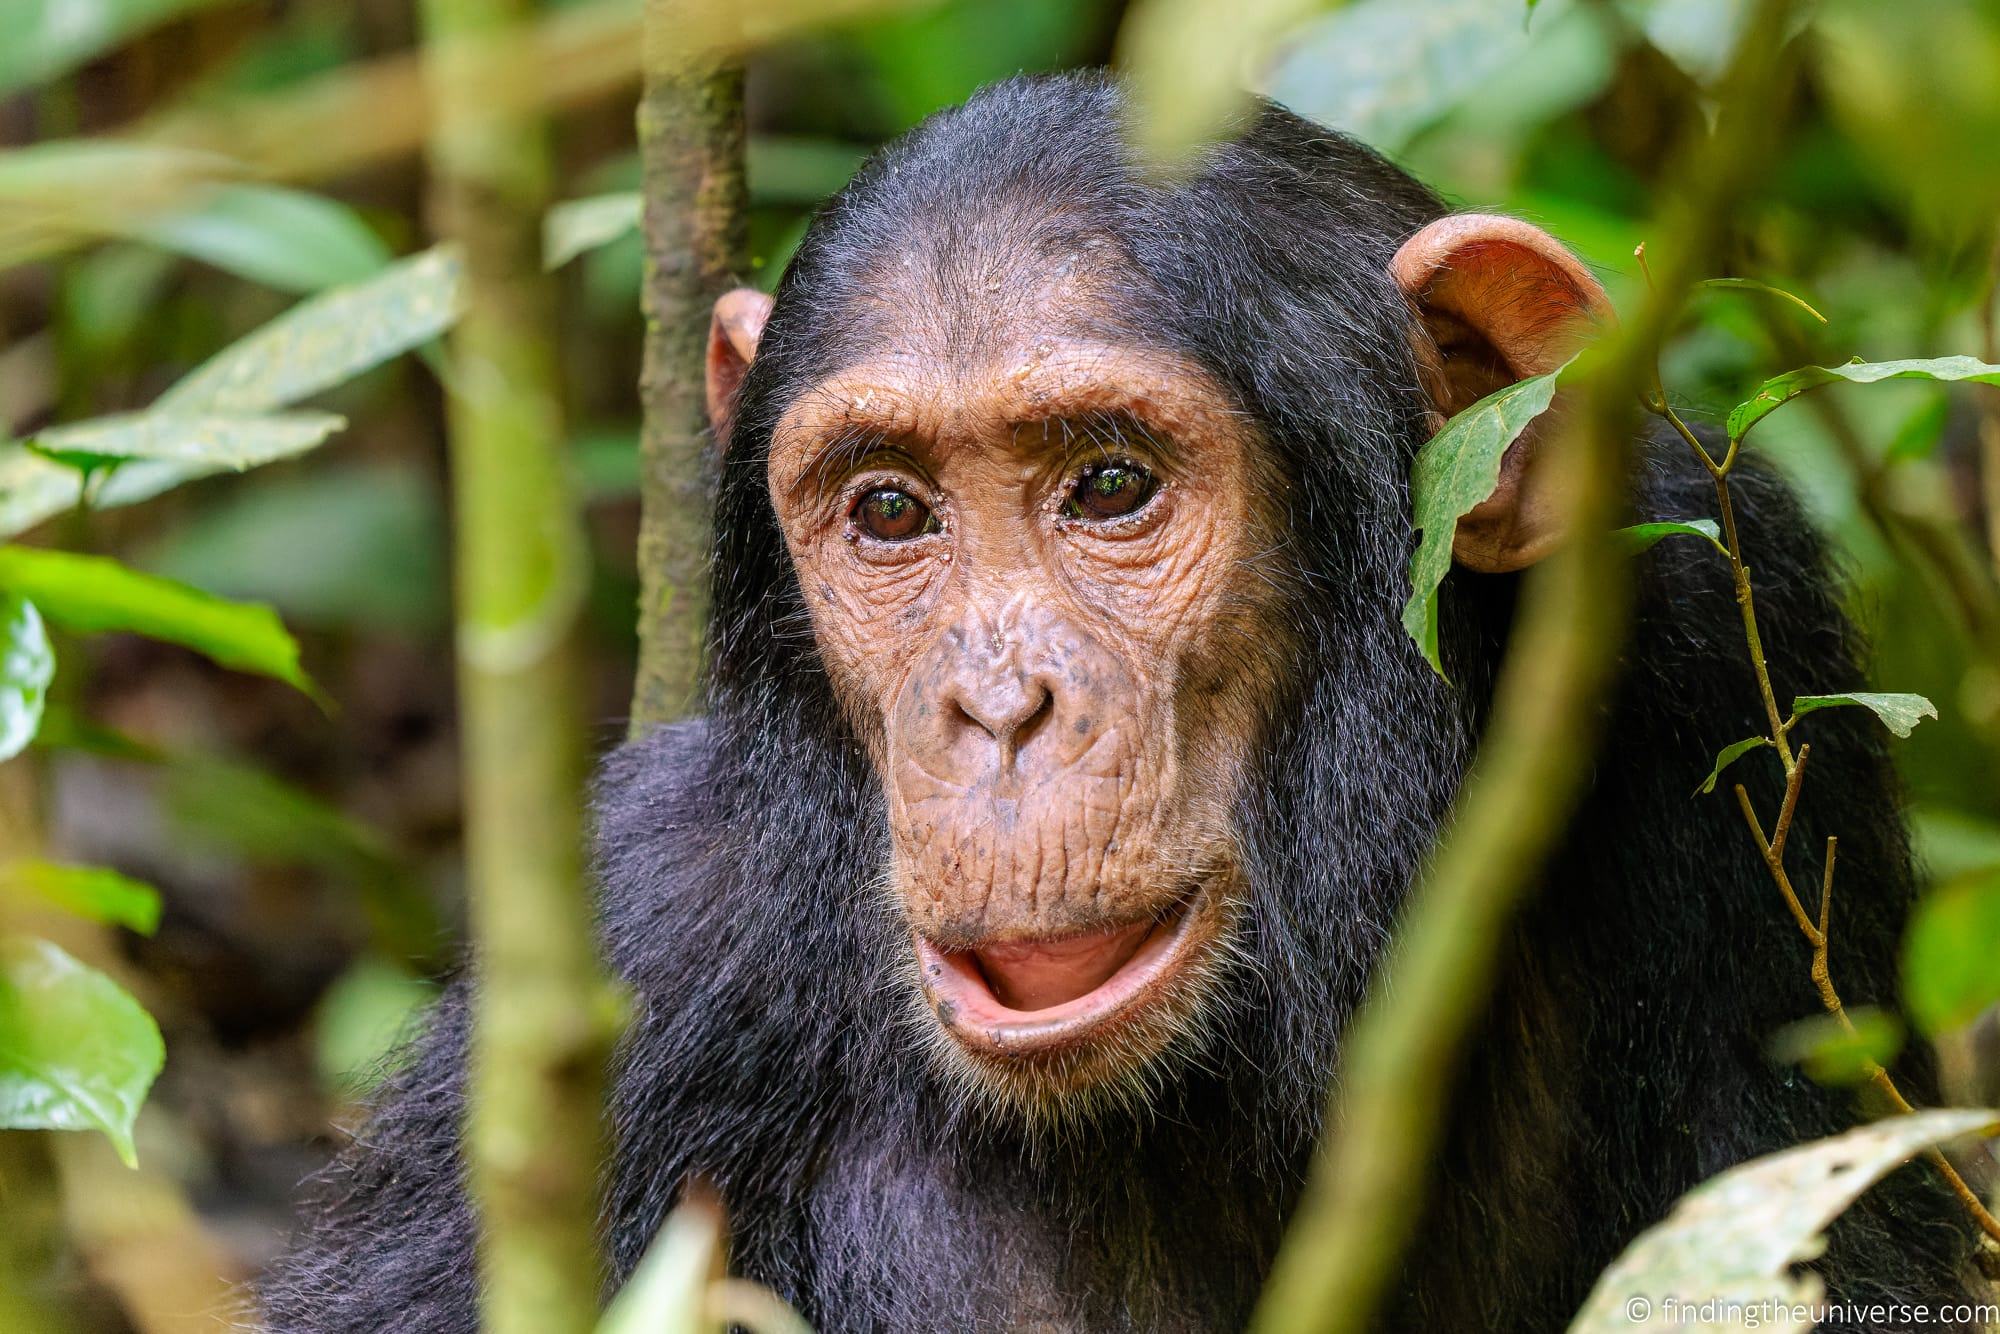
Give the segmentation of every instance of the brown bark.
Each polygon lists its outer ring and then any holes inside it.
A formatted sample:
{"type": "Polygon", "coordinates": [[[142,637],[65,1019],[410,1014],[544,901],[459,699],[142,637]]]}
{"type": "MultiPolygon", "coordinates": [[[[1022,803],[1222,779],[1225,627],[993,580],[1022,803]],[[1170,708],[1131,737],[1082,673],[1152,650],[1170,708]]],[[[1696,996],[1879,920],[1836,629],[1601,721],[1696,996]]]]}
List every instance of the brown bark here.
{"type": "MultiPolygon", "coordinates": [[[[649,55],[646,85],[637,115],[644,176],[647,270],[642,298],[647,327],[641,382],[644,416],[641,455],[642,523],[638,542],[640,654],[633,701],[633,732],[672,720],[694,709],[701,667],[707,604],[710,485],[715,463],[707,431],[703,378],[710,306],[742,268],[745,243],[743,76],[740,65],[689,66],[649,55]]],[[[656,54],[665,44],[672,8],[656,3],[647,12],[649,46],[656,54]]]]}

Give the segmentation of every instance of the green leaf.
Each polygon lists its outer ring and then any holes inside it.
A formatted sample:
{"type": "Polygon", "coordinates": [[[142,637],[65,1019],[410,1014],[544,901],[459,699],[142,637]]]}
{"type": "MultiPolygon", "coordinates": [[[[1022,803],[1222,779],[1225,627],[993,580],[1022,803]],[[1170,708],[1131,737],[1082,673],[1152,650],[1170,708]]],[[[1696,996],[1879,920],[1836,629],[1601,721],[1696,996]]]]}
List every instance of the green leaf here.
{"type": "Polygon", "coordinates": [[[1934,1035],[1969,1023],[2000,998],[2000,865],[1965,873],[1932,890],[1919,903],[1908,928],[1903,947],[1903,1000],[1914,1021],[1926,1032],[1934,1035]]]}
{"type": "Polygon", "coordinates": [[[1730,438],[1741,440],[1755,424],[1791,400],[1807,392],[1835,383],[1869,384],[1894,379],[1912,379],[1943,382],[1971,382],[2000,386],[2000,367],[1964,355],[1941,358],[1865,362],[1857,360],[1838,367],[1808,366],[1766,381],[1751,399],[1737,406],[1728,416],[1727,427],[1730,438]]]}
{"type": "Polygon", "coordinates": [[[115,982],[46,941],[26,938],[0,939],[0,1126],[24,1129],[97,1130],[105,1134],[128,1166],[137,1166],[132,1131],[138,1111],[165,1058],[158,1026],[139,1004],[115,982]]]}
{"type": "Polygon", "coordinates": [[[28,447],[53,460],[86,469],[139,459],[198,466],[206,470],[243,470],[309,451],[347,423],[340,415],[312,412],[278,413],[259,416],[181,416],[155,411],[111,416],[48,429],[27,440],[28,447]]]}
{"type": "MultiPolygon", "coordinates": [[[[1809,1305],[1823,1298],[1823,1285],[1816,1275],[1794,1267],[1822,1254],[1824,1229],[1874,1182],[1923,1149],[1994,1125],[2000,1118],[1994,1111],[1951,1109],[1888,1118],[1835,1137],[1754,1160],[1712,1178],[1684,1196],[1665,1221],[1644,1233],[1602,1274],[1569,1334],[1631,1334],[1635,1330],[1736,1329],[1737,1323],[1696,1319],[1694,1311],[1706,1302],[1729,1302],[1754,1309],[1758,1304],[1809,1305]]],[[[1810,1323],[1781,1327],[1805,1330],[1810,1323]]]]}
{"type": "Polygon", "coordinates": [[[393,257],[376,233],[348,206],[317,195],[266,185],[232,184],[212,190],[193,207],[139,220],[123,231],[127,236],[201,261],[278,290],[307,293],[360,281],[388,266],[393,257]]]}
{"type": "Polygon", "coordinates": [[[683,1201],[670,1213],[628,1281],[606,1309],[595,1334],[706,1334],[713,1327],[707,1316],[707,1295],[711,1281],[722,1276],[722,1214],[712,1198],[698,1197],[683,1201]]]}
{"type": "Polygon", "coordinates": [[[329,987],[317,1007],[314,1019],[315,1059],[321,1079],[332,1090],[343,1093],[360,1092],[391,1070],[391,1059],[407,1053],[401,1047],[422,1008],[436,997],[437,987],[394,964],[373,956],[360,959],[329,987]]]}
{"type": "Polygon", "coordinates": [[[1898,738],[1908,738],[1921,719],[1938,717],[1935,707],[1926,697],[1917,694],[1851,692],[1822,696],[1801,696],[1794,699],[1792,709],[1794,716],[1801,716],[1823,708],[1853,706],[1868,708],[1898,738]]]}
{"type": "Polygon", "coordinates": [[[1847,1010],[1850,1028],[1831,1015],[1822,1014],[1787,1025],[1771,1038],[1771,1054],[1782,1063],[1800,1065],[1814,1082],[1831,1087],[1844,1087],[1862,1083],[1895,1058],[1904,1041],[1903,1026],[1894,1016],[1874,1007],[1857,1007],[1847,1010]]]}
{"type": "Polygon", "coordinates": [[[1767,737],[1757,736],[1740,740],[1725,747],[1718,753],[1714,766],[1706,778],[1696,791],[1695,795],[1703,795],[1713,792],[1723,771],[1740,758],[1751,751],[1771,744],[1767,737]]]}
{"type": "MultiPolygon", "coordinates": [[[[267,414],[340,384],[397,355],[435,339],[455,320],[460,303],[460,264],[448,248],[436,248],[401,261],[372,279],[310,299],[214,356],[160,397],[150,411],[178,416],[228,417],[267,414]]],[[[10,537],[78,503],[81,488],[76,474],[20,446],[0,446],[0,538],[10,537]]],[[[141,502],[212,470],[205,465],[146,459],[122,465],[99,485],[91,501],[100,508],[141,502]]]]}
{"type": "Polygon", "coordinates": [[[0,868],[0,883],[15,891],[32,895],[69,913],[98,922],[121,925],[146,936],[154,933],[160,917],[160,898],[157,889],[107,868],[67,865],[32,858],[0,868]]]}
{"type": "Polygon", "coordinates": [[[1437,592],[1449,570],[1457,520],[1493,494],[1506,450],[1553,401],[1560,370],[1507,385],[1456,415],[1417,453],[1411,480],[1413,521],[1423,536],[1410,565],[1412,592],[1403,612],[1403,624],[1435,670],[1444,675],[1438,649],[1437,592]]]}
{"type": "Polygon", "coordinates": [[[1665,521],[1646,523],[1617,530],[1614,534],[1633,555],[1643,552],[1664,538],[1675,535],[1702,537],[1726,555],[1726,550],[1720,542],[1720,530],[1715,521],[1702,519],[1690,521],[1665,521]]]}
{"type": "Polygon", "coordinates": [[[48,686],[54,675],[55,659],[42,619],[30,600],[0,588],[0,762],[13,757],[28,745],[40,726],[48,686]]]}
{"type": "Polygon", "coordinates": [[[263,605],[227,602],[191,587],[134,571],[111,559],[9,545],[0,549],[0,589],[31,598],[51,620],[81,632],[128,631],[179,644],[201,652],[223,666],[274,677],[318,698],[317,688],[300,668],[298,647],[275,613],[263,605]]]}
{"type": "Polygon", "coordinates": [[[584,252],[603,246],[638,228],[642,220],[643,197],[639,191],[623,191],[562,202],[549,210],[544,220],[544,261],[547,268],[556,270],[584,252]]]}
{"type": "Polygon", "coordinates": [[[394,356],[437,338],[456,319],[460,296],[460,263],[452,251],[439,247],[401,261],[372,279],[310,299],[215,356],[163,394],[154,409],[179,413],[240,414],[269,412],[340,384],[394,356]]]}
{"type": "Polygon", "coordinates": [[[1821,324],[1829,323],[1824,315],[1802,298],[1791,292],[1757,280],[1734,277],[1704,279],[1696,286],[1712,289],[1749,291],[1776,298],[1797,307],[1821,324]]]}
{"type": "Polygon", "coordinates": [[[0,96],[50,80],[126,40],[183,13],[211,6],[218,0],[9,0],[3,21],[5,40],[0,42],[0,96]]]}
{"type": "Polygon", "coordinates": [[[1284,38],[1284,49],[1272,65],[1267,92],[1299,114],[1348,133],[1384,151],[1397,152],[1516,63],[1546,56],[1549,39],[1559,37],[1565,15],[1554,12],[1541,30],[1531,33],[1525,20],[1490,0],[1433,0],[1416,7],[1404,0],[1359,0],[1315,17],[1284,38]]]}

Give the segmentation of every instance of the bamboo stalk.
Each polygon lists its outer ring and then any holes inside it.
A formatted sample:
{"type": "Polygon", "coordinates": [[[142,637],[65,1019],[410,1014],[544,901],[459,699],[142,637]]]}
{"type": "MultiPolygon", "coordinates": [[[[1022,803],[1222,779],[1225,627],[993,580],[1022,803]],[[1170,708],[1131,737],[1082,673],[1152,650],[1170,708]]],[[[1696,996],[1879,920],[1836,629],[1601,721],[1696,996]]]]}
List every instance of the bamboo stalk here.
{"type": "Polygon", "coordinates": [[[522,1334],[580,1334],[595,1325],[602,1272],[595,1231],[603,1129],[603,1069],[615,1023],[595,951],[581,867],[581,721],[568,644],[583,594],[587,560],[564,464],[551,290],[540,263],[540,226],[552,183],[547,128],[538,110],[498,95],[498,88],[534,83],[536,72],[519,59],[529,0],[424,0],[427,65],[436,118],[431,147],[436,221],[465,253],[465,311],[450,342],[450,456],[454,496],[458,668],[471,918],[477,956],[467,1141],[470,1188],[480,1211],[481,1302],[486,1328],[522,1334]]]}

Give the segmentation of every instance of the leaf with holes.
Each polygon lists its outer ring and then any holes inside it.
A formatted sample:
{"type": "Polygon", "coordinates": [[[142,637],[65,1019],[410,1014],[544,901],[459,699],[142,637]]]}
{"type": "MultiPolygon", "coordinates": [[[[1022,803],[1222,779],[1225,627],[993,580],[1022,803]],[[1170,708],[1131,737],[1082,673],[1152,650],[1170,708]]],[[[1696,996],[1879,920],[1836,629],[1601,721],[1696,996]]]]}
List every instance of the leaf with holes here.
{"type": "Polygon", "coordinates": [[[1536,418],[1549,409],[1562,369],[1508,385],[1458,413],[1420,449],[1412,469],[1411,500],[1414,523],[1422,535],[1410,566],[1412,592],[1403,612],[1403,625],[1435,670],[1444,675],[1439,653],[1437,593],[1451,566],[1453,540],[1458,520],[1494,493],[1505,452],[1536,418]]]}
{"type": "Polygon", "coordinates": [[[129,461],[148,460],[200,467],[205,470],[243,470],[309,451],[346,425],[344,417],[318,412],[279,413],[255,416],[182,416],[153,411],[106,417],[44,430],[27,441],[28,447],[47,458],[86,471],[129,461]]]}
{"type": "Polygon", "coordinates": [[[49,684],[54,675],[55,659],[42,619],[31,601],[0,588],[0,762],[13,757],[28,745],[39,729],[49,684]]]}
{"type": "MultiPolygon", "coordinates": [[[[1750,1161],[1709,1180],[1684,1196],[1665,1221],[1642,1234],[1602,1275],[1568,1334],[1631,1334],[1635,1330],[1689,1330],[1691,1310],[1710,1301],[1804,1309],[1824,1297],[1823,1283],[1814,1273],[1796,1267],[1821,1255],[1826,1227],[1868,1187],[1920,1151],[2000,1123],[2000,1112],[1954,1109],[1892,1117],[1841,1135],[1750,1161]]],[[[1802,1311],[1797,1318],[1780,1319],[1764,1328],[1806,1334],[1816,1322],[1802,1311]]],[[[1699,1328],[1736,1329],[1736,1324],[1700,1322],[1699,1328]]]]}
{"type": "Polygon", "coordinates": [[[1738,759],[1751,751],[1771,744],[1768,738],[1761,736],[1742,739],[1720,750],[1712,769],[1693,795],[1704,795],[1714,791],[1722,773],[1738,759]]]}
{"type": "Polygon", "coordinates": [[[1730,439],[1741,440],[1757,422],[1802,394],[1836,383],[1870,384],[1893,379],[1910,379],[1943,382],[1969,382],[2000,386],[2000,365],[1988,364],[1973,357],[1964,355],[1941,358],[1864,362],[1859,360],[1835,367],[1807,366],[1766,381],[1752,398],[1732,410],[1726,423],[1730,439]]]}
{"type": "Polygon", "coordinates": [[[114,981],[48,942],[29,938],[0,938],[0,1128],[100,1131],[108,1137],[128,1167],[137,1165],[131,1130],[140,1107],[163,1063],[164,1051],[158,1027],[144,1009],[114,981]]]}
{"type": "Polygon", "coordinates": [[[1721,546],[1719,528],[1715,521],[1703,519],[1690,521],[1666,521],[1646,523],[1617,530],[1613,535],[1633,554],[1641,553],[1667,537],[1677,535],[1695,536],[1704,539],[1726,555],[1726,549],[1721,546]]]}
{"type": "Polygon", "coordinates": [[[1801,716],[1824,708],[1854,706],[1867,708],[1898,738],[1908,738],[1919,722],[1925,718],[1937,719],[1936,707],[1925,696],[1905,693],[1849,692],[1822,696],[1801,696],[1794,699],[1792,709],[1794,716],[1801,716]]]}
{"type": "Polygon", "coordinates": [[[60,864],[31,858],[0,868],[0,889],[39,900],[65,912],[94,921],[123,926],[144,935],[152,935],[160,918],[160,897],[156,888],[106,868],[60,864]]]}
{"type": "Polygon", "coordinates": [[[0,546],[0,590],[32,599],[43,613],[59,624],[83,632],[126,631],[180,644],[202,653],[223,666],[277,678],[317,698],[318,690],[300,667],[298,646],[271,608],[258,604],[228,602],[183,584],[134,571],[111,559],[50,550],[0,546]]]}

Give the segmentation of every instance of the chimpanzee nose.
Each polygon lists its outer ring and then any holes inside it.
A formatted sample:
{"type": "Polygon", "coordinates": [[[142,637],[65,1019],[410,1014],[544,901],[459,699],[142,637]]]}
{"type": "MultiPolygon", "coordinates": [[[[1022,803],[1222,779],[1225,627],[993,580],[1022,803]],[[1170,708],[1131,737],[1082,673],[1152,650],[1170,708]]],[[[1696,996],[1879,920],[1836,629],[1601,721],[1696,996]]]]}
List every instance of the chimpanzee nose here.
{"type": "Polygon", "coordinates": [[[1010,767],[1021,749],[1055,714],[1055,697],[1050,685],[1042,676],[1004,667],[955,682],[946,702],[969,724],[990,736],[999,746],[1002,767],[1010,767]]]}

